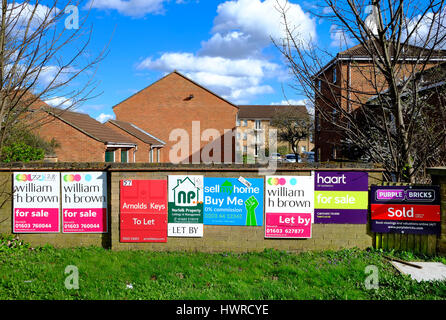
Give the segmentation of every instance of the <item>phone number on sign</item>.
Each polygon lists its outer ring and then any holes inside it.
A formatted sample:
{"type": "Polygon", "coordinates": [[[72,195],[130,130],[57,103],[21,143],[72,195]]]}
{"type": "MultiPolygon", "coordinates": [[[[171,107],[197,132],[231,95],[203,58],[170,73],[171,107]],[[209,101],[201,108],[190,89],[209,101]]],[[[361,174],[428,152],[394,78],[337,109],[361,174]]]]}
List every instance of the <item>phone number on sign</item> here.
{"type": "MultiPolygon", "coordinates": [[[[96,229],[100,228],[100,225],[98,224],[80,224],[80,228],[85,229],[96,229]]],[[[67,229],[77,229],[79,228],[79,224],[64,224],[64,228],[67,229]]]]}
{"type": "Polygon", "coordinates": [[[29,229],[32,227],[33,229],[37,229],[41,228],[44,229],[48,229],[54,227],[50,224],[45,224],[39,223],[25,224],[17,223],[19,224],[15,224],[15,228],[18,229],[29,229]]]}
{"type": "Polygon", "coordinates": [[[272,228],[268,228],[267,227],[266,232],[271,234],[273,233],[282,234],[284,233],[289,234],[302,234],[306,231],[303,229],[290,229],[272,228]]]}

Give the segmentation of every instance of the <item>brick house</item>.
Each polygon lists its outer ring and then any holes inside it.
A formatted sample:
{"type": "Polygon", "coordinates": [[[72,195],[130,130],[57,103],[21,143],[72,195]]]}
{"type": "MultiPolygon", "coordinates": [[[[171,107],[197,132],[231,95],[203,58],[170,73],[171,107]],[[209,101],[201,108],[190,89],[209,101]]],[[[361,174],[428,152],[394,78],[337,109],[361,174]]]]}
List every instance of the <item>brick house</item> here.
{"type": "MultiPolygon", "coordinates": [[[[261,151],[264,155],[265,150],[269,149],[269,131],[271,127],[271,122],[275,114],[292,109],[296,111],[297,113],[302,114],[302,118],[309,117],[307,109],[304,105],[239,105],[239,110],[236,123],[238,144],[242,149],[243,156],[252,155],[256,158],[261,151]]],[[[298,145],[300,153],[305,152],[312,151],[314,147],[312,140],[312,132],[306,140],[300,141],[298,145]]],[[[282,155],[293,152],[289,143],[277,141],[277,148],[279,153],[282,150],[282,155]]]]}
{"type": "Polygon", "coordinates": [[[47,106],[34,111],[33,119],[37,121],[38,125],[33,129],[34,133],[47,140],[54,138],[59,146],[55,149],[57,161],[66,162],[132,162],[133,157],[133,153],[137,145],[134,141],[92,118],[87,114],[54,108],[47,106]]]}
{"type": "MultiPolygon", "coordinates": [[[[350,113],[356,110],[366,103],[377,94],[377,89],[382,87],[382,91],[388,89],[382,86],[384,77],[375,67],[372,60],[364,46],[360,44],[339,53],[313,76],[315,87],[321,93],[315,95],[315,135],[314,139],[315,145],[315,157],[316,161],[340,160],[345,158],[341,150],[341,140],[344,134],[332,124],[339,120],[339,111],[334,110],[328,105],[336,103],[344,110],[350,113]],[[319,109],[326,110],[328,115],[331,111],[330,119],[321,115],[319,109]]],[[[416,70],[421,66],[413,63],[421,52],[421,48],[414,46],[407,46],[405,57],[398,65],[402,78],[416,70]]],[[[446,51],[436,51],[429,59],[428,68],[435,66],[446,60],[446,51]]]]}
{"type": "Polygon", "coordinates": [[[145,131],[149,132],[165,143],[164,148],[161,149],[160,160],[164,162],[199,162],[203,161],[202,155],[208,155],[216,162],[229,162],[234,161],[234,149],[235,143],[234,132],[238,107],[204,87],[178,72],[174,71],[116,105],[113,108],[117,120],[132,123],[145,131]]]}
{"type": "Polygon", "coordinates": [[[161,153],[161,149],[164,147],[165,143],[142,129],[131,123],[122,121],[114,120],[108,120],[104,125],[113,130],[125,136],[136,144],[135,148],[133,150],[133,162],[142,163],[140,162],[158,163],[162,162],[161,153]]]}

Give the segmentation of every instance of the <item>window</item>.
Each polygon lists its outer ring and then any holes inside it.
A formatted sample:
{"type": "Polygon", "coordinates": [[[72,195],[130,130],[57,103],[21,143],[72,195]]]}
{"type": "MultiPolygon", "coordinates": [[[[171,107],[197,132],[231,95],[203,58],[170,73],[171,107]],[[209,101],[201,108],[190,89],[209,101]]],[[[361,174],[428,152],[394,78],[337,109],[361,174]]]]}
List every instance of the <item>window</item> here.
{"type": "Polygon", "coordinates": [[[243,135],[243,140],[247,140],[247,132],[244,132],[243,135]]]}
{"type": "Polygon", "coordinates": [[[105,162],[113,162],[115,161],[114,156],[114,150],[107,149],[105,152],[105,162]]]}
{"type": "Polygon", "coordinates": [[[337,70],[335,66],[333,69],[333,83],[336,83],[337,79],[337,70]]]}
{"type": "Polygon", "coordinates": [[[236,121],[236,126],[239,127],[241,123],[239,118],[237,116],[236,121]]]}
{"type": "Polygon", "coordinates": [[[243,154],[247,154],[247,150],[248,152],[247,147],[247,146],[243,146],[243,154]]]}
{"type": "Polygon", "coordinates": [[[155,150],[151,148],[149,152],[149,162],[152,163],[153,163],[153,150],[155,150]]]}
{"type": "Polygon", "coordinates": [[[121,149],[121,162],[123,163],[127,163],[128,161],[128,150],[121,149]]]}
{"type": "Polygon", "coordinates": [[[261,120],[255,120],[255,129],[261,129],[261,120]]]}
{"type": "Polygon", "coordinates": [[[247,125],[247,120],[243,120],[242,125],[246,127],[247,125]]]}
{"type": "Polygon", "coordinates": [[[306,146],[301,146],[301,152],[306,152],[306,146]]]}

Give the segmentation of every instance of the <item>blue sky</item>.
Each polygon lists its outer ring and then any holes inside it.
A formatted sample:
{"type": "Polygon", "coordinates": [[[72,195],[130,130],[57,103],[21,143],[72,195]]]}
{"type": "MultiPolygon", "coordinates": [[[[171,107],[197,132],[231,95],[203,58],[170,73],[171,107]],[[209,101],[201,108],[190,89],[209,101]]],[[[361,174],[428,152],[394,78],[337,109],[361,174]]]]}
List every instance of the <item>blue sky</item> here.
{"type": "MultiPolygon", "coordinates": [[[[225,1],[203,0],[94,0],[88,21],[93,27],[93,39],[89,51],[93,55],[109,42],[109,53],[100,64],[95,78],[99,83],[97,90],[101,95],[84,103],[77,109],[101,121],[114,117],[112,107],[175,69],[236,104],[278,104],[287,99],[293,103],[306,98],[297,94],[289,86],[292,80],[278,51],[271,43],[270,37],[281,38],[281,29],[280,20],[273,7],[276,0],[239,0],[225,1]]],[[[308,13],[312,2],[290,1],[289,15],[294,21],[304,39],[311,39],[321,45],[335,51],[333,42],[334,34],[330,32],[331,24],[327,21],[321,21],[311,17],[308,13]]],[[[81,20],[88,12],[83,6],[79,12],[81,20]]]]}

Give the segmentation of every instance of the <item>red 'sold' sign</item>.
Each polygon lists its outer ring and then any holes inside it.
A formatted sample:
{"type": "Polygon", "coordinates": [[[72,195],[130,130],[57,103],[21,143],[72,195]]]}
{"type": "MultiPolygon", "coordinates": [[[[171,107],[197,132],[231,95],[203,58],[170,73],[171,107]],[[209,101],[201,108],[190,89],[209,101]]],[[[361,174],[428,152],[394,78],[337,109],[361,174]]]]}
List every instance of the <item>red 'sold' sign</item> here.
{"type": "Polygon", "coordinates": [[[167,180],[121,180],[120,189],[120,242],[167,242],[167,180]]]}
{"type": "Polygon", "coordinates": [[[423,205],[401,204],[371,204],[371,216],[372,220],[395,220],[418,221],[430,221],[435,222],[440,221],[440,207],[437,205],[423,205]]]}

